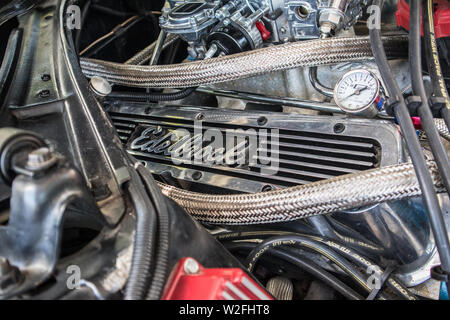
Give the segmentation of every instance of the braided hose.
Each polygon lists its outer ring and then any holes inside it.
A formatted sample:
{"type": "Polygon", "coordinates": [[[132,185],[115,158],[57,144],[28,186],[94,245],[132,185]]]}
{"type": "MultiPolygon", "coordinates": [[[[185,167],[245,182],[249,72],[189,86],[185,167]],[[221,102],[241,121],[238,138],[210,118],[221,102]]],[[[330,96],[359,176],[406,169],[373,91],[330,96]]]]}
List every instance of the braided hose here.
{"type": "MultiPolygon", "coordinates": [[[[135,65],[142,65],[149,61],[151,58],[154,50],[158,42],[154,42],[135,55],[127,60],[124,64],[135,65]]],[[[163,44],[162,50],[166,49],[168,47],[174,43],[175,41],[179,39],[178,35],[172,34],[169,33],[166,38],[163,44]]]]}
{"type": "MultiPolygon", "coordinates": [[[[302,67],[316,66],[346,62],[365,60],[373,58],[369,37],[352,37],[350,38],[334,38],[305,41],[273,46],[237,54],[187,63],[171,65],[143,66],[123,64],[85,58],[81,58],[80,62],[84,74],[89,77],[100,76],[112,83],[127,86],[149,88],[172,88],[195,87],[201,85],[235,80],[263,74],[270,72],[302,67]]],[[[396,57],[405,55],[407,44],[407,38],[402,36],[395,37],[384,37],[383,39],[386,50],[390,56],[396,57]]]]}
{"type": "Polygon", "coordinates": [[[439,118],[440,119],[434,119],[435,125],[438,131],[443,138],[450,141],[450,132],[447,127],[444,120],[439,118]]]}
{"type": "MultiPolygon", "coordinates": [[[[308,184],[284,189],[252,194],[224,195],[211,195],[192,192],[176,188],[162,183],[158,183],[162,190],[162,193],[175,201],[196,219],[206,223],[226,225],[242,225],[284,222],[310,217],[377,203],[413,197],[422,195],[412,163],[405,163],[337,177],[308,184]]],[[[439,191],[444,191],[435,162],[429,161],[428,165],[435,185],[439,191]]]]}

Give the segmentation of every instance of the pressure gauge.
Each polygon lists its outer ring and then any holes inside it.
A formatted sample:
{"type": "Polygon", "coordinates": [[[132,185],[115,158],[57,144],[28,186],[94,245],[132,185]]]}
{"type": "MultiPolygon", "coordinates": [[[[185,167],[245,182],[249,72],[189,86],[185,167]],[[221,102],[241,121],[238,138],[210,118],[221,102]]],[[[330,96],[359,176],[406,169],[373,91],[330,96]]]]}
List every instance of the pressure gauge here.
{"type": "Polygon", "coordinates": [[[343,75],[343,76],[337,84],[334,90],[334,98],[337,105],[346,113],[359,116],[368,117],[375,117],[379,111],[378,106],[381,100],[380,87],[380,82],[376,76],[370,71],[363,69],[356,70],[353,70],[343,75]]]}

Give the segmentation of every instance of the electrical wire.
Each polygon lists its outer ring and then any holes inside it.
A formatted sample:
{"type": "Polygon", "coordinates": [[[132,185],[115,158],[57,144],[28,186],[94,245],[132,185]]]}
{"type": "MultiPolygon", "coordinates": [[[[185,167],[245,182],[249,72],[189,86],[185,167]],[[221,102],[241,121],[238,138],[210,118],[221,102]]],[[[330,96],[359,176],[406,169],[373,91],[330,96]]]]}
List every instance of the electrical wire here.
{"type": "MultiPolygon", "coordinates": [[[[288,262],[320,280],[350,300],[363,300],[364,298],[332,274],[326,271],[316,263],[305,257],[299,257],[290,252],[277,248],[271,248],[268,253],[272,256],[281,260],[288,262]]],[[[225,247],[231,252],[242,250],[249,252],[253,250],[258,245],[257,243],[239,242],[230,242],[225,244],[225,247]]]]}
{"type": "Polygon", "coordinates": [[[428,99],[423,81],[421,46],[420,2],[420,0],[415,1],[411,1],[410,8],[409,51],[409,55],[411,78],[413,94],[420,97],[421,103],[417,108],[417,112],[420,117],[422,126],[426,134],[443,182],[447,190],[447,192],[450,196],[450,168],[448,156],[441,139],[438,131],[435,125],[433,116],[428,103],[428,99]]]}
{"type": "MultiPolygon", "coordinates": [[[[450,250],[447,232],[442,213],[430,174],[427,169],[425,158],[423,154],[405,102],[399,87],[392,74],[381,39],[380,26],[370,28],[370,36],[372,47],[372,51],[389,95],[390,104],[399,124],[409,152],[423,196],[424,204],[427,211],[430,223],[441,260],[443,270],[447,273],[450,269],[450,250]]],[[[384,1],[379,0],[374,0],[373,5],[378,6],[380,12],[384,1]]]]}
{"type": "Polygon", "coordinates": [[[252,272],[257,262],[265,252],[272,248],[283,246],[297,246],[303,248],[307,248],[318,253],[332,261],[344,271],[363,289],[369,293],[373,290],[367,285],[367,279],[349,262],[334,251],[326,246],[310,238],[297,235],[289,235],[287,236],[276,236],[265,240],[251,251],[246,260],[245,264],[249,272],[252,272]]]}
{"type": "Polygon", "coordinates": [[[433,11],[433,0],[423,0],[423,25],[424,41],[425,55],[432,84],[433,92],[433,96],[443,98],[445,106],[441,108],[440,112],[446,124],[448,129],[450,129],[450,100],[443,75],[439,59],[439,54],[435,34],[433,11]]]}
{"type": "MultiPolygon", "coordinates": [[[[90,44],[79,53],[80,56],[84,55],[92,48],[103,41],[112,37],[117,34],[117,32],[123,28],[133,26],[135,22],[136,23],[142,18],[136,15],[127,19],[123,22],[113,28],[111,31],[97,39],[90,44]]],[[[88,56],[92,56],[92,53],[89,55],[88,56]]],[[[99,50],[98,48],[97,51],[99,50]]]]}
{"type": "MultiPolygon", "coordinates": [[[[115,16],[121,17],[125,17],[130,16],[135,14],[136,13],[116,10],[108,7],[103,6],[98,4],[94,4],[93,6],[92,4],[92,9],[94,9],[100,12],[115,16]]],[[[149,13],[156,15],[160,15],[161,13],[161,11],[150,11],[149,13]]]]}
{"type": "MultiPolygon", "coordinates": [[[[274,230],[258,230],[256,231],[225,233],[216,235],[216,238],[220,241],[231,241],[255,239],[264,239],[275,236],[291,236],[289,235],[304,237],[311,239],[329,247],[334,250],[365,270],[370,270],[374,271],[379,275],[383,274],[384,272],[379,266],[366,257],[363,256],[354,250],[334,240],[314,235],[310,235],[274,230]]],[[[401,282],[396,279],[396,277],[392,275],[386,279],[386,284],[401,297],[406,300],[418,300],[401,282]]]]}

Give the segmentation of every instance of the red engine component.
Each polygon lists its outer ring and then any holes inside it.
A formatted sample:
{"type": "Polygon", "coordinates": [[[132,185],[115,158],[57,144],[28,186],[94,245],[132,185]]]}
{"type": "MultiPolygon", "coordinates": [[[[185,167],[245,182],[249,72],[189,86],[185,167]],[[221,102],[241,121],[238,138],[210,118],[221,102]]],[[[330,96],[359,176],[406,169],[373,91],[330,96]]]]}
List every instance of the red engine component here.
{"type": "Polygon", "coordinates": [[[192,258],[183,258],[178,263],[171,275],[162,298],[164,300],[274,300],[258,283],[253,280],[242,270],[238,268],[205,268],[192,258]]]}
{"type": "MultiPolygon", "coordinates": [[[[447,0],[434,0],[434,14],[435,34],[436,38],[441,38],[450,37],[450,2],[447,0]]],[[[397,4],[396,19],[397,17],[397,25],[409,31],[409,5],[406,0],[399,0],[397,4]]],[[[423,36],[423,29],[422,34],[423,36]]]]}
{"type": "Polygon", "coordinates": [[[257,22],[256,23],[256,27],[260,33],[261,35],[262,40],[265,41],[270,38],[271,34],[271,32],[267,30],[264,24],[260,21],[259,21],[257,22]]]}

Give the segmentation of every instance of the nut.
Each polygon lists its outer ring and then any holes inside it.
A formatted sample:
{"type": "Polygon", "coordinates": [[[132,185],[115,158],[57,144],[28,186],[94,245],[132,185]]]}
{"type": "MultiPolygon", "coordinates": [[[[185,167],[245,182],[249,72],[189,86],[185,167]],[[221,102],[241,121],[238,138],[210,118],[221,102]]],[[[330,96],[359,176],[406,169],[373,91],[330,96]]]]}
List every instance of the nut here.
{"type": "Polygon", "coordinates": [[[339,26],[343,18],[343,14],[335,10],[325,10],[321,12],[319,19],[319,24],[326,22],[328,22],[334,24],[335,26],[339,26]]]}
{"type": "Polygon", "coordinates": [[[33,171],[39,170],[43,170],[49,168],[54,165],[57,161],[57,159],[49,149],[45,147],[34,150],[30,154],[29,152],[26,168],[33,171]]]}

